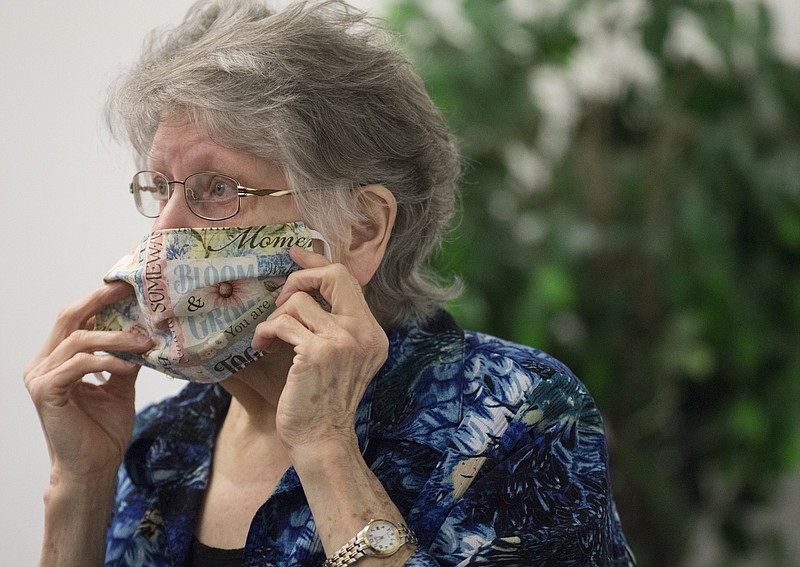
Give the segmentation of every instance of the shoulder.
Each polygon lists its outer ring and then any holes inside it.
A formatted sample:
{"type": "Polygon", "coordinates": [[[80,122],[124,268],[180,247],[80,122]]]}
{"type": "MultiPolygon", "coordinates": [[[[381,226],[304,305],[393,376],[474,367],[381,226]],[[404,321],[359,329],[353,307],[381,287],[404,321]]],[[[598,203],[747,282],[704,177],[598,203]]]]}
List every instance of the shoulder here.
{"type": "Polygon", "coordinates": [[[449,446],[473,455],[486,452],[494,440],[508,433],[518,436],[553,427],[562,427],[576,423],[589,434],[602,436],[602,425],[599,412],[587,389],[565,364],[540,350],[481,333],[461,330],[446,312],[424,325],[409,325],[390,334],[390,349],[388,362],[376,381],[378,385],[372,408],[372,418],[377,430],[396,437],[411,438],[443,451],[449,446]]]}
{"type": "Polygon", "coordinates": [[[520,564],[521,558],[535,556],[558,557],[557,565],[585,564],[588,556],[592,564],[627,564],[632,563],[618,520],[610,483],[606,438],[600,413],[589,391],[565,364],[540,350],[477,332],[464,332],[462,399],[462,415],[439,467],[441,478],[437,498],[449,494],[447,516],[432,543],[432,549],[479,564],[520,564]],[[458,542],[471,541],[468,547],[458,542]]]}
{"type": "Polygon", "coordinates": [[[587,388],[564,363],[540,350],[481,333],[466,331],[465,335],[464,364],[464,399],[469,403],[465,406],[476,411],[482,406],[503,407],[510,422],[516,421],[521,422],[528,428],[543,429],[554,425],[575,422],[588,429],[602,435],[602,422],[600,414],[587,388]]]}
{"type": "MultiPolygon", "coordinates": [[[[540,350],[479,333],[465,332],[463,417],[453,441],[458,447],[453,469],[458,472],[468,465],[481,467],[461,505],[469,506],[469,502],[492,506],[508,499],[517,503],[501,532],[518,528],[514,510],[523,510],[529,519],[521,522],[529,528],[551,526],[550,537],[574,532],[573,523],[580,517],[580,531],[607,530],[612,503],[606,437],[600,413],[589,391],[565,364],[540,350]]],[[[494,518],[495,529],[503,523],[494,518]]]]}

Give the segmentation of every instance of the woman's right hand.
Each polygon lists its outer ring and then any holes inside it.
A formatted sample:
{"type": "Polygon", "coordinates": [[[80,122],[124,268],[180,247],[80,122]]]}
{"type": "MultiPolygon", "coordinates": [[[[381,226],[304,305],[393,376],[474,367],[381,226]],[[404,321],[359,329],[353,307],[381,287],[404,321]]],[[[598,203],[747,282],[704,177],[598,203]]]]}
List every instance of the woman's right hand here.
{"type": "Polygon", "coordinates": [[[24,372],[24,381],[36,408],[43,428],[51,461],[51,485],[65,482],[90,483],[94,480],[114,478],[132,434],[135,411],[134,388],[139,366],[103,352],[110,350],[140,353],[153,347],[150,338],[134,333],[92,330],[94,316],[104,307],[122,299],[132,292],[131,287],[122,281],[104,286],[62,311],[40,353],[31,360],[24,372]],[[95,384],[84,382],[83,377],[96,372],[110,373],[107,383],[95,384]]]}

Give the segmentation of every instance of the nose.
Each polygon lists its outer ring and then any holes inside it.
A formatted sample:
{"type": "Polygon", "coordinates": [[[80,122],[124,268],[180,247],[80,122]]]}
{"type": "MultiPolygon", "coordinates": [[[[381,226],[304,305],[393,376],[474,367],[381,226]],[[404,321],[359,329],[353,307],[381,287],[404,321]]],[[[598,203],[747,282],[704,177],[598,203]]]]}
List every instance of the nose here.
{"type": "Polygon", "coordinates": [[[166,204],[153,224],[152,230],[158,230],[180,228],[194,228],[205,222],[190,211],[186,202],[185,193],[185,188],[182,182],[170,182],[171,192],[166,204]]]}

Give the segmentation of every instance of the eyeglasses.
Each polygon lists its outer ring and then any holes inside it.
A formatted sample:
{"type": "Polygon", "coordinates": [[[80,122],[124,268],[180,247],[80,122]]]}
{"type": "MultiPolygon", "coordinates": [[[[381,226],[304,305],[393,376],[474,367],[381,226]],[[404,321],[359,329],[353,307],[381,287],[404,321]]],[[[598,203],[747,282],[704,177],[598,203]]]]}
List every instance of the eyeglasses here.
{"type": "Polygon", "coordinates": [[[166,176],[156,171],[141,171],[135,174],[130,185],[130,192],[133,194],[137,209],[143,216],[157,219],[174,192],[173,185],[178,184],[183,185],[186,204],[193,214],[205,220],[218,221],[231,218],[239,212],[241,198],[251,196],[269,196],[276,197],[291,194],[293,189],[254,189],[245,187],[232,177],[215,172],[200,172],[190,175],[183,181],[168,180],[166,176]]]}

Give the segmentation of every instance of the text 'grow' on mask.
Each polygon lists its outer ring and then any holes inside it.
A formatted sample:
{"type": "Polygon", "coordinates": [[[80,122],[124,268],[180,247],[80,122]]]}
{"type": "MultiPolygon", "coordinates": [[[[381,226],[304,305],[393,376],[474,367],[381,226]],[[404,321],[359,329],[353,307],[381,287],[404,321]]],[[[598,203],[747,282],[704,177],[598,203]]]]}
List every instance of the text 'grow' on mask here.
{"type": "Polygon", "coordinates": [[[248,227],[166,229],[153,232],[143,239],[131,255],[121,259],[104,277],[107,282],[121,280],[133,285],[135,295],[106,308],[96,316],[95,329],[136,332],[152,337],[157,345],[142,355],[114,352],[116,356],[145,365],[175,377],[197,382],[219,382],[264,355],[250,346],[256,328],[275,308],[275,301],[288,275],[301,268],[290,259],[288,251],[294,245],[311,250],[313,240],[325,240],[300,222],[248,227]]]}

